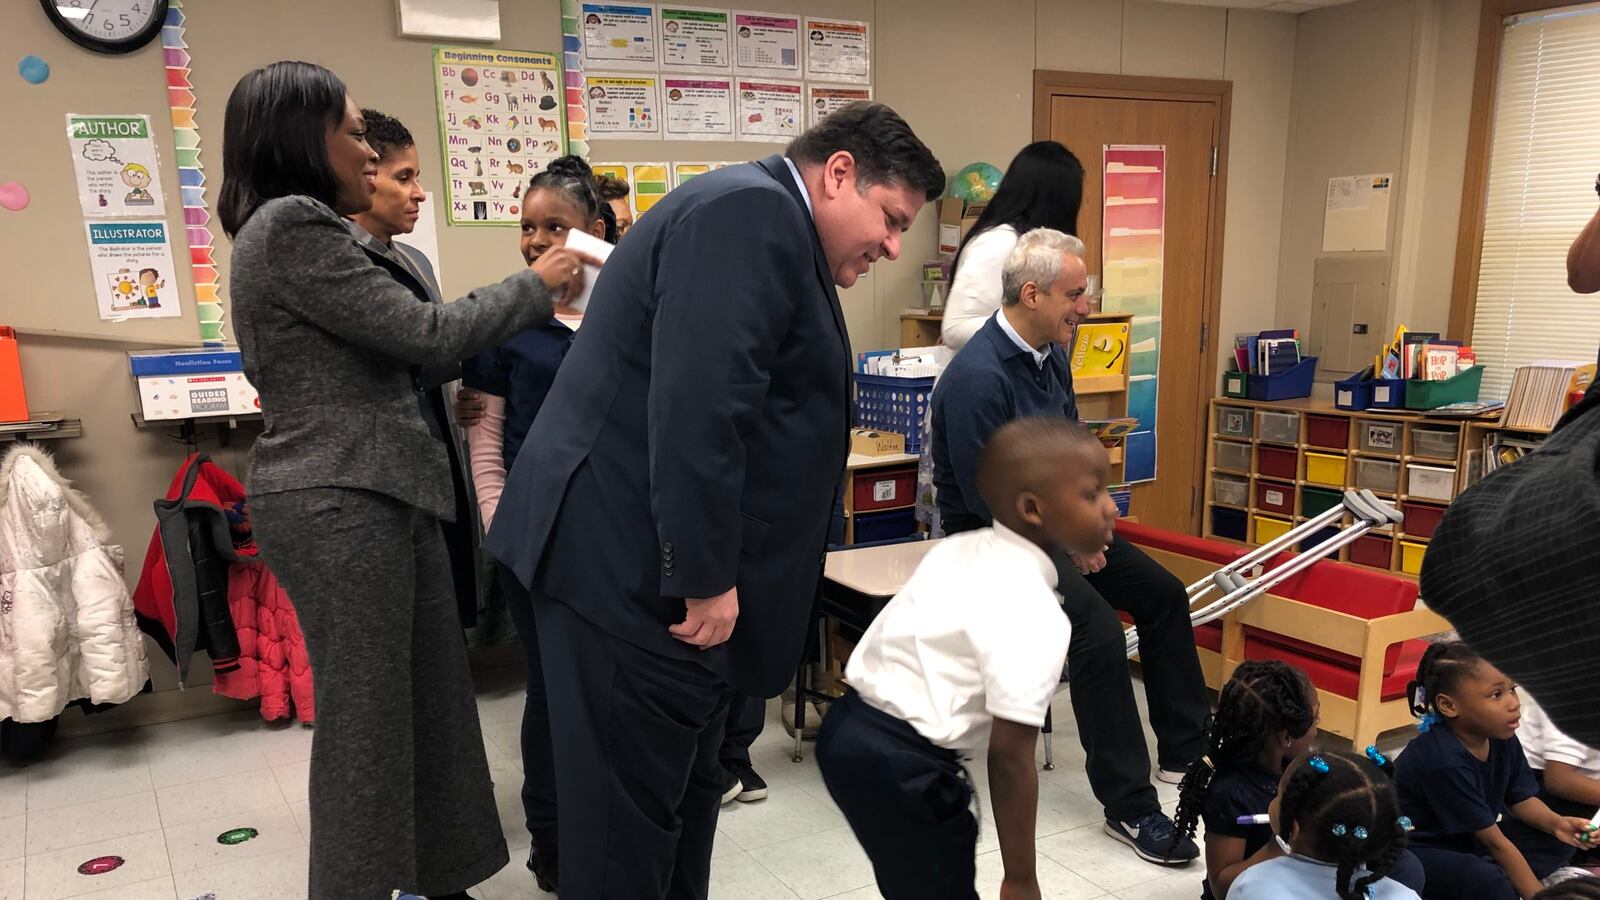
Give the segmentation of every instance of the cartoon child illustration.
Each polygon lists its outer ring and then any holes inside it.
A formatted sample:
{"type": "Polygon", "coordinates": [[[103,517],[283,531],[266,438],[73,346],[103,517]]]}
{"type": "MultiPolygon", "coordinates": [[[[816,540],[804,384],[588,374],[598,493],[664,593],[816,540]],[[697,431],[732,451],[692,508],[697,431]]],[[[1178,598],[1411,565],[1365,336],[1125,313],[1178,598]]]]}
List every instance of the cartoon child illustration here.
{"type": "Polygon", "coordinates": [[[153,206],[155,201],[153,197],[147,189],[153,180],[151,175],[147,168],[141,164],[131,163],[125,166],[121,173],[121,180],[132,189],[124,200],[125,204],[131,206],[153,206]]]}
{"type": "Polygon", "coordinates": [[[602,18],[597,14],[591,13],[586,16],[585,23],[587,25],[598,26],[602,24],[602,18]]]}
{"type": "Polygon", "coordinates": [[[142,286],[145,304],[150,309],[160,308],[159,290],[165,287],[165,281],[160,277],[160,273],[155,268],[143,268],[138,272],[139,281],[142,286]]]}

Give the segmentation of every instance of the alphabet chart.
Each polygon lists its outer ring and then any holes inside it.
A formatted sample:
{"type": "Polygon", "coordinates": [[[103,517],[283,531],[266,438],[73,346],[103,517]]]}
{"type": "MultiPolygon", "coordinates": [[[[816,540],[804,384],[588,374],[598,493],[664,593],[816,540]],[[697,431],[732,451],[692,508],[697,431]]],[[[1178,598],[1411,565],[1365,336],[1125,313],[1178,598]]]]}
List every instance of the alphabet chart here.
{"type": "Polygon", "coordinates": [[[520,222],[522,195],[531,177],[566,151],[565,96],[561,66],[555,54],[482,48],[434,48],[434,68],[445,172],[444,180],[447,220],[450,225],[514,225],[520,222]]]}

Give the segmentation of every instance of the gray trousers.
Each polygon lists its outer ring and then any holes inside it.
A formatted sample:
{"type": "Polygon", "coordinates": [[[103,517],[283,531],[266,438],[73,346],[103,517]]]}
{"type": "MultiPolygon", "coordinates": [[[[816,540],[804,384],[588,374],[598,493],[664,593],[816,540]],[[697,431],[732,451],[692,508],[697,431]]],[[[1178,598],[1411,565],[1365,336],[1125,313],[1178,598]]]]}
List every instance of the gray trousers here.
{"type": "Polygon", "coordinates": [[[427,895],[458,893],[489,878],[509,861],[495,804],[446,551],[436,518],[378,493],[325,487],[250,497],[254,530],[265,557],[295,605],[313,666],[317,719],[310,768],[310,900],[387,900],[396,889],[427,895]]]}

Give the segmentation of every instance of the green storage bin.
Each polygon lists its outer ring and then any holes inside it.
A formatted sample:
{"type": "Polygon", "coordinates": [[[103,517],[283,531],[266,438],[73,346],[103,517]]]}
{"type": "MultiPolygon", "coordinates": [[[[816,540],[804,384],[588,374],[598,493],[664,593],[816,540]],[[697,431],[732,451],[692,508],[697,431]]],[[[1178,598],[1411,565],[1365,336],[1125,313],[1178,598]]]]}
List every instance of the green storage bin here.
{"type": "Polygon", "coordinates": [[[1404,401],[1406,409],[1421,410],[1434,409],[1455,403],[1478,402],[1484,367],[1476,366],[1443,381],[1412,380],[1407,382],[1404,401]]]}
{"type": "Polygon", "coordinates": [[[1307,518],[1313,518],[1342,503],[1342,493],[1338,491],[1324,490],[1304,486],[1301,490],[1301,515],[1307,518]]]}
{"type": "Polygon", "coordinates": [[[1223,372],[1222,394],[1228,397],[1242,399],[1247,398],[1247,383],[1245,373],[1241,372],[1223,372]]]}

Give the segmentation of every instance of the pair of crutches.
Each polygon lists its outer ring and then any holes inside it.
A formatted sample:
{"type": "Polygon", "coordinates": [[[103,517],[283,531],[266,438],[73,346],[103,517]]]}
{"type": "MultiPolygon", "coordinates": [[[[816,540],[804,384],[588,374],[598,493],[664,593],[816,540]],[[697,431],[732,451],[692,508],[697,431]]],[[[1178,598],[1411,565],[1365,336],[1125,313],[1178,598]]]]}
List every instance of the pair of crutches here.
{"type": "MultiPolygon", "coordinates": [[[[1197,627],[1222,617],[1347,546],[1374,529],[1403,522],[1403,514],[1392,504],[1379,499],[1369,490],[1345,491],[1340,503],[1248,553],[1210,575],[1187,586],[1192,626],[1197,627]],[[1352,524],[1268,572],[1259,568],[1278,553],[1291,550],[1299,541],[1337,524],[1348,514],[1352,524]],[[1214,589],[1222,595],[1195,610],[1194,605],[1205,599],[1214,589]]],[[[1045,770],[1054,769],[1051,734],[1048,724],[1044,732],[1045,770]]],[[[1130,658],[1138,652],[1139,639],[1136,627],[1126,630],[1127,653],[1130,658]]]]}

